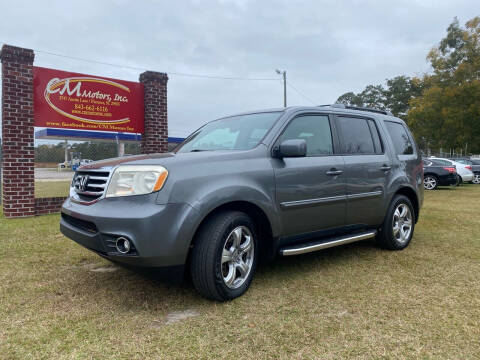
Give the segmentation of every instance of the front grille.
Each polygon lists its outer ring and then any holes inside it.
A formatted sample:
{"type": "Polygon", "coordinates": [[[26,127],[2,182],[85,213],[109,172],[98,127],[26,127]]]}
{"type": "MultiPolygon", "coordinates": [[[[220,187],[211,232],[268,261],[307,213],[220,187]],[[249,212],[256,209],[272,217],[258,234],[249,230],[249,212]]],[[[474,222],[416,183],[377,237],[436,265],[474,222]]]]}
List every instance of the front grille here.
{"type": "Polygon", "coordinates": [[[73,226],[79,228],[83,230],[91,233],[95,233],[98,231],[95,224],[94,223],[73,217],[62,212],[61,216],[64,221],[73,226]]]}
{"type": "Polygon", "coordinates": [[[108,171],[80,170],[75,173],[73,180],[73,185],[74,189],[80,200],[87,201],[91,201],[95,200],[99,198],[103,195],[106,190],[107,182],[110,174],[108,171]]]}

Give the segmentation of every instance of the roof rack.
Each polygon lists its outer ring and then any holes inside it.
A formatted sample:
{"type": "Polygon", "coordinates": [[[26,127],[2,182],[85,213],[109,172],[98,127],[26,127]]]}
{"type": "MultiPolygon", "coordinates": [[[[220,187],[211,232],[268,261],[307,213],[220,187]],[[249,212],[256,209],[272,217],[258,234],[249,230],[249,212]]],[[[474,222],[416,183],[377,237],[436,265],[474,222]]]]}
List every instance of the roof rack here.
{"type": "Polygon", "coordinates": [[[321,105],[318,107],[328,107],[326,106],[337,108],[348,109],[352,110],[365,111],[377,113],[392,116],[394,115],[389,111],[374,108],[364,107],[360,107],[347,105],[340,103],[334,103],[336,104],[331,104],[321,105]]]}

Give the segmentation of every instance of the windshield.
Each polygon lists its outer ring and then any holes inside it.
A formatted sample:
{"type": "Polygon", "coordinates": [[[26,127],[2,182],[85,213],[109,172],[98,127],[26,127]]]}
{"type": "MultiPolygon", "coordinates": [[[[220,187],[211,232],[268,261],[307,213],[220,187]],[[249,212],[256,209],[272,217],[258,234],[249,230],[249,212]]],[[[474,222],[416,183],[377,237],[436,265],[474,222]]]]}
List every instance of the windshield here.
{"type": "Polygon", "coordinates": [[[182,153],[187,152],[202,151],[225,150],[246,150],[254,148],[263,138],[281,114],[281,112],[269,112],[267,113],[259,113],[242,115],[225,118],[210,122],[193,134],[182,143],[176,152],[182,153]]]}

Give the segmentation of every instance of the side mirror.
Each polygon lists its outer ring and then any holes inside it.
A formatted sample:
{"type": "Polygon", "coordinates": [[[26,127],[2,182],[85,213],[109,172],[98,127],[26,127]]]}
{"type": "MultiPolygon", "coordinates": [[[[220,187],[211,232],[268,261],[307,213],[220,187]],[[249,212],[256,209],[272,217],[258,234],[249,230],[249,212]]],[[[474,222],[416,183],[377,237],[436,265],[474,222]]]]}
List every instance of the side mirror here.
{"type": "Polygon", "coordinates": [[[305,139],[291,139],[284,141],[280,144],[276,153],[277,157],[281,158],[296,157],[302,157],[306,156],[307,151],[307,147],[305,139]]]}

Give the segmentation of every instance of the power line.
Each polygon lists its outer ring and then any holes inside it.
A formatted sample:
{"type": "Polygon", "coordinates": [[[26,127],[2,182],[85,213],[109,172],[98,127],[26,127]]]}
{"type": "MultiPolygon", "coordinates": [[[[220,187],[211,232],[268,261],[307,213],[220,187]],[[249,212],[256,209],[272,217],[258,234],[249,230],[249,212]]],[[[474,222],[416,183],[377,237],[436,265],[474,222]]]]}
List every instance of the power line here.
{"type": "Polygon", "coordinates": [[[297,92],[298,94],[306,100],[310,102],[311,104],[316,105],[318,104],[311,99],[305,95],[294,86],[291,82],[287,81],[287,85],[297,92]]]}
{"type": "MultiPolygon", "coordinates": [[[[80,61],[97,64],[127,69],[138,71],[145,71],[152,70],[145,67],[138,67],[127,65],[116,64],[112,63],[95,60],[84,58],[61,54],[43,50],[37,49],[31,49],[38,53],[80,61]]],[[[170,75],[197,78],[228,80],[256,81],[273,81],[278,80],[275,78],[248,78],[233,76],[209,75],[201,74],[185,73],[175,72],[163,71],[170,75]]]]}

